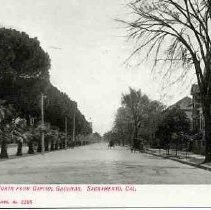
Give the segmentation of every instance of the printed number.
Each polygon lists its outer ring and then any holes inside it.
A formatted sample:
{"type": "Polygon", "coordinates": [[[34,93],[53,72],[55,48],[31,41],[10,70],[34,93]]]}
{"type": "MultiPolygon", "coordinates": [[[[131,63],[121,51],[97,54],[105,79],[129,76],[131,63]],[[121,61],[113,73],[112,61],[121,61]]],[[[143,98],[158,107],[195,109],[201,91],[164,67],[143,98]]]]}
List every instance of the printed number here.
{"type": "Polygon", "coordinates": [[[32,204],[32,200],[23,200],[22,199],[21,204],[28,205],[32,204]]]}

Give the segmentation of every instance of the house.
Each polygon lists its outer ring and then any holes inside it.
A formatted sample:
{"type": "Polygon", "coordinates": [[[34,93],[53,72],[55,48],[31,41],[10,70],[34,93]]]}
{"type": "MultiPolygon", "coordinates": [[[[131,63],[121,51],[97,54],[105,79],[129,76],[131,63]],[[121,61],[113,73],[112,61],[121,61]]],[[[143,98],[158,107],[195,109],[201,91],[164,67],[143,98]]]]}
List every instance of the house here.
{"type": "Polygon", "coordinates": [[[192,98],[190,97],[185,97],[180,100],[171,106],[172,107],[178,107],[185,112],[187,116],[191,123],[192,136],[191,137],[192,141],[190,141],[191,146],[191,150],[195,153],[202,154],[204,154],[205,148],[205,144],[204,125],[204,120],[202,108],[200,101],[200,93],[199,88],[197,84],[193,84],[191,88],[191,94],[192,98]]]}
{"type": "Polygon", "coordinates": [[[188,96],[183,98],[171,106],[172,107],[178,106],[176,107],[178,107],[185,112],[187,116],[191,123],[191,130],[195,131],[196,132],[203,132],[204,130],[204,120],[202,108],[200,101],[200,95],[198,85],[194,84],[193,83],[191,90],[191,92],[192,98],[188,97],[188,96]]]}
{"type": "Polygon", "coordinates": [[[179,108],[185,112],[187,117],[190,120],[191,126],[192,129],[192,120],[193,122],[192,113],[192,100],[191,98],[187,96],[188,97],[185,97],[180,100],[171,106],[172,107],[177,107],[179,108]]]}

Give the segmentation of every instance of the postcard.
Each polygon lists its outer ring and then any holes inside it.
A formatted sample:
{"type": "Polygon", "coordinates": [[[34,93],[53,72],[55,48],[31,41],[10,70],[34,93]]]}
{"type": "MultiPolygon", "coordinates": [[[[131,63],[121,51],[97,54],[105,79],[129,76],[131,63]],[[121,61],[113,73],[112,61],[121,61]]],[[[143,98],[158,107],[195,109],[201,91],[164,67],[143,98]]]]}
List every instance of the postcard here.
{"type": "Polygon", "coordinates": [[[210,207],[211,183],[211,37],[210,29],[211,21],[211,3],[207,0],[54,0],[0,0],[0,18],[1,22],[0,35],[0,208],[54,208],[75,209],[118,208],[173,208],[210,207]]]}

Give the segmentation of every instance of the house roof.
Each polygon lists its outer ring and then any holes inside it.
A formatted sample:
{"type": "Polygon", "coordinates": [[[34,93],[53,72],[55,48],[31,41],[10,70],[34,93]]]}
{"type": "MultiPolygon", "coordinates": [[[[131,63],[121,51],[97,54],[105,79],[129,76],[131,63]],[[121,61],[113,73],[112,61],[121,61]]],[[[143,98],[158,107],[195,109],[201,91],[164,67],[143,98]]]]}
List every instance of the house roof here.
{"type": "Polygon", "coordinates": [[[175,107],[179,107],[181,109],[187,111],[192,109],[192,99],[189,97],[187,96],[183,98],[178,101],[174,104],[170,106],[171,108],[175,107]]]}

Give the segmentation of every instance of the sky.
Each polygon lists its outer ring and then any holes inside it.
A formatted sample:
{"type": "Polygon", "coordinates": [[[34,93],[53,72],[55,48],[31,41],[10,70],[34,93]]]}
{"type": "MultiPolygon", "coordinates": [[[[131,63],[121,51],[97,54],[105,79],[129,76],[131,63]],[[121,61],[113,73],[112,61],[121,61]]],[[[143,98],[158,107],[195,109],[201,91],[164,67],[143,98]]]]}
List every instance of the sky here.
{"type": "Polygon", "coordinates": [[[140,89],[152,99],[160,100],[169,105],[175,102],[185,96],[190,94],[190,89],[186,87],[170,86],[163,90],[163,82],[160,76],[152,74],[149,61],[138,67],[134,66],[134,62],[125,64],[125,60],[129,57],[134,47],[132,42],[127,40],[127,33],[126,28],[115,20],[116,18],[123,19],[127,18],[129,11],[126,6],[126,0],[17,0],[0,0],[1,5],[0,10],[0,25],[9,28],[14,28],[27,33],[32,37],[37,37],[43,48],[50,56],[51,60],[50,79],[52,83],[62,91],[67,93],[71,99],[77,101],[79,110],[85,115],[87,120],[92,122],[93,130],[102,134],[111,129],[114,119],[116,111],[121,104],[121,97],[122,93],[127,93],[129,87],[140,89]]]}

